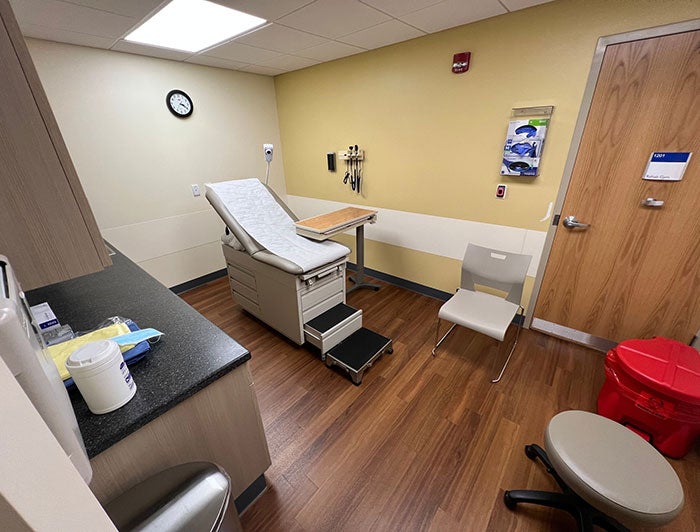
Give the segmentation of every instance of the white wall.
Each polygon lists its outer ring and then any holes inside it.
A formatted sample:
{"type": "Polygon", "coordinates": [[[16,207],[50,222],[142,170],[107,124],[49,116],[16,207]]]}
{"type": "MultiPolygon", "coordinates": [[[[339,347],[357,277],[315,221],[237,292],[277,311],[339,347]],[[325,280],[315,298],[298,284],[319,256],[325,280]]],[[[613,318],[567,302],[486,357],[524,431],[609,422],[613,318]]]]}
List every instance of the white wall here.
{"type": "Polygon", "coordinates": [[[270,77],[115,52],[29,39],[28,46],[51,105],[102,233],[106,239],[167,286],[172,286],[220,269],[225,265],[219,244],[223,224],[203,196],[194,199],[190,185],[241,177],[264,177],[265,167],[261,144],[268,142],[275,144],[275,159],[271,165],[270,183],[283,198],[286,194],[282,162],[274,83],[270,77]],[[165,96],[173,88],[183,89],[194,100],[194,112],[188,119],[177,119],[166,109],[165,96]]]}
{"type": "Polygon", "coordinates": [[[13,376],[4,361],[0,357],[0,416],[3,426],[0,442],[0,527],[4,532],[25,531],[56,531],[67,530],[115,531],[114,526],[57,441],[13,376]]]}

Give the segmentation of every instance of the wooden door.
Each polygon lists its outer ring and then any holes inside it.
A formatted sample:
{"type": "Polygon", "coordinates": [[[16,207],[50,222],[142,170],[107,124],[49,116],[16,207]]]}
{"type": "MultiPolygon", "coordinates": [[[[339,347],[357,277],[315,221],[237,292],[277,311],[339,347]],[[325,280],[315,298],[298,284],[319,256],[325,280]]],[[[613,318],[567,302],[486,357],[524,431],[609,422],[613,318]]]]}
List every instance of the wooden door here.
{"type": "Polygon", "coordinates": [[[570,215],[591,225],[589,229],[567,229],[559,222],[534,312],[533,328],[556,334],[563,326],[576,332],[617,342],[623,339],[659,335],[689,343],[700,326],[700,30],[612,45],[606,50],[561,213],[561,220],[570,215]],[[652,152],[695,152],[681,182],[644,181],[642,177],[652,152]],[[665,201],[662,207],[642,206],[645,197],[665,201]]]}

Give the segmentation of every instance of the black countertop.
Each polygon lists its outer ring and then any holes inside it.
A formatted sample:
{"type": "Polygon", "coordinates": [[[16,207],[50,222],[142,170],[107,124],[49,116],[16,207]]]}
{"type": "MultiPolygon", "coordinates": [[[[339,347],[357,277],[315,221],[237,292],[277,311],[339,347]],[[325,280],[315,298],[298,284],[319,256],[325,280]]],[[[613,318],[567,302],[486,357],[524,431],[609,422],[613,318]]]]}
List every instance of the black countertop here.
{"type": "Polygon", "coordinates": [[[70,325],[74,331],[86,331],[94,328],[107,317],[120,316],[134,320],[141,328],[152,327],[165,334],[144,359],[129,367],[137,387],[137,393],[127,404],[113,412],[101,415],[92,414],[77,389],[70,391],[70,396],[89,456],[93,457],[251,358],[250,353],[168,289],[119,252],[112,256],[113,265],[100,272],[26,292],[27,298],[32,305],[47,301],[61,323],[70,325]]]}

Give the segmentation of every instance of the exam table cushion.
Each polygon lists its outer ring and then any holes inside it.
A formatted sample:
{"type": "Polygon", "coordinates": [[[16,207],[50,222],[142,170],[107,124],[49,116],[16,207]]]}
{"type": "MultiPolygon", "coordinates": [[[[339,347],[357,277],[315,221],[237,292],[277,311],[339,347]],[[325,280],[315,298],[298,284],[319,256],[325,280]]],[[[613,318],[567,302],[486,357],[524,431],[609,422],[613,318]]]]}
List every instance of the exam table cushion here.
{"type": "Polygon", "coordinates": [[[300,271],[291,271],[291,273],[305,273],[346,256],[351,252],[347,247],[332,241],[315,242],[298,235],[293,220],[285,210],[257,178],[207,184],[207,198],[212,200],[210,192],[220,201],[212,201],[213,206],[228,225],[226,214],[233,218],[254,242],[264,249],[257,249],[236,236],[251,255],[256,259],[290,272],[288,261],[297,266],[300,271]],[[227,213],[221,212],[222,207],[226,209],[227,213]]]}

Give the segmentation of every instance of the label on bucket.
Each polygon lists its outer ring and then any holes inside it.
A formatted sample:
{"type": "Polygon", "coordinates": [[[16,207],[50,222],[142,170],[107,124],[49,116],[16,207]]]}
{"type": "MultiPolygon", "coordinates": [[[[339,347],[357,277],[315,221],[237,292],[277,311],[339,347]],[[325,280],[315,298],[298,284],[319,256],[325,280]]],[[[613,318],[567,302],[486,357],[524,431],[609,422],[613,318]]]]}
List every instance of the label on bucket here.
{"type": "Polygon", "coordinates": [[[120,369],[123,377],[125,381],[129,388],[131,390],[134,386],[134,382],[126,365],[124,361],[120,365],[120,369]]]}

